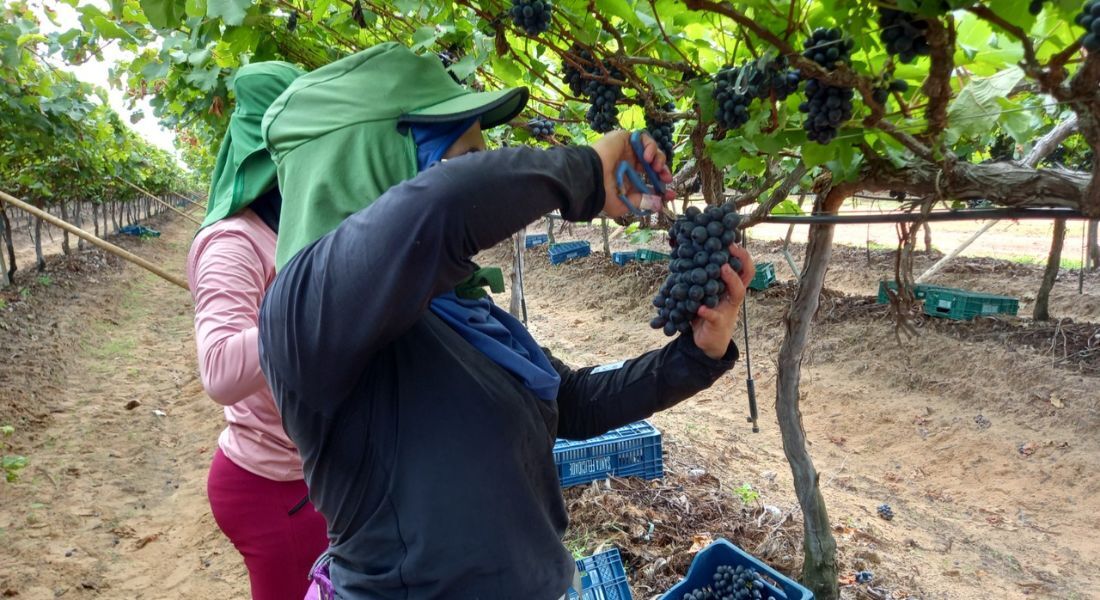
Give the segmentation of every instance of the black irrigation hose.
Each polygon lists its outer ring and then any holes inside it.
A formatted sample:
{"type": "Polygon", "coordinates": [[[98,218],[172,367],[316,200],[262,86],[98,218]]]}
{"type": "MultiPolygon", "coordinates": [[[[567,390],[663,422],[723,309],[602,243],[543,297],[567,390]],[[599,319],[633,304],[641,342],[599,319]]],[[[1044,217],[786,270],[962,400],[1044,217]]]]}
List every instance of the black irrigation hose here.
{"type": "Polygon", "coordinates": [[[748,312],[747,300],[748,295],[747,293],[743,300],[742,313],[742,321],[744,333],[744,353],[746,368],[746,377],[747,395],[749,406],[749,414],[746,421],[751,424],[753,433],[759,433],[758,416],[758,409],[755,391],[755,384],[752,373],[749,331],[748,312]]]}
{"type": "MultiPolygon", "coordinates": [[[[747,300],[749,295],[746,288],[746,293],[743,298],[742,311],[742,322],[744,334],[744,356],[746,368],[746,387],[749,406],[749,414],[746,421],[751,424],[753,433],[759,433],[758,416],[758,409],[755,390],[755,383],[753,378],[751,360],[749,328],[749,320],[747,300]]],[[[742,246],[747,249],[748,239],[748,235],[742,235],[742,246]]]]}
{"type": "Polygon", "coordinates": [[[1006,209],[981,209],[950,211],[935,211],[925,215],[918,212],[906,213],[876,213],[828,215],[769,215],[762,218],[760,222],[788,224],[809,224],[822,223],[842,225],[853,224],[883,224],[1002,219],[1090,219],[1078,210],[1056,208],[1030,209],[1008,208],[1006,209]]]}

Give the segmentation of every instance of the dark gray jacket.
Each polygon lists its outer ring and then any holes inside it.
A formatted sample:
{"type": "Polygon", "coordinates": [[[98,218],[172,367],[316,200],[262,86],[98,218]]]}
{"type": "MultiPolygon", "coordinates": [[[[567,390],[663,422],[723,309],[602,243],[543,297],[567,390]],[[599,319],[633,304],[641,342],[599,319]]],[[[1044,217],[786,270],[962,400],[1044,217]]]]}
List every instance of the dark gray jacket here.
{"type": "Polygon", "coordinates": [[[557,599],[571,583],[573,560],[560,541],[568,522],[552,455],[555,437],[585,439],[652,415],[706,388],[731,367],[738,353],[732,342],[724,360],[710,360],[686,335],[611,370],[572,369],[550,357],[563,382],[556,402],[542,401],[426,309],[430,299],[465,279],[473,271],[471,256],[500,242],[525,225],[554,209],[575,222],[593,219],[604,203],[600,158],[588,147],[549,150],[505,149],[452,160],[394,188],[296,256],[280,272],[263,302],[260,325],[261,360],[288,433],[300,450],[312,502],[328,521],[332,560],[329,570],[340,599],[557,599]]]}

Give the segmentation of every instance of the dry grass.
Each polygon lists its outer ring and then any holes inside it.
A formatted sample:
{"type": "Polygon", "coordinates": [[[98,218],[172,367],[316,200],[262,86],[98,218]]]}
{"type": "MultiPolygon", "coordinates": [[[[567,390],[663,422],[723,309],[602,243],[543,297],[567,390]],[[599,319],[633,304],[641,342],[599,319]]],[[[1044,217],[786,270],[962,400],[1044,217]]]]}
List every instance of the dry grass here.
{"type": "Polygon", "coordinates": [[[565,495],[572,522],[565,543],[577,553],[590,554],[614,546],[619,548],[636,599],[657,598],[682,579],[697,551],[715,539],[725,538],[785,573],[796,573],[801,567],[801,516],[753,502],[747,504],[711,474],[688,475],[667,471],[663,480],[612,479],[566,490],[565,495]]]}

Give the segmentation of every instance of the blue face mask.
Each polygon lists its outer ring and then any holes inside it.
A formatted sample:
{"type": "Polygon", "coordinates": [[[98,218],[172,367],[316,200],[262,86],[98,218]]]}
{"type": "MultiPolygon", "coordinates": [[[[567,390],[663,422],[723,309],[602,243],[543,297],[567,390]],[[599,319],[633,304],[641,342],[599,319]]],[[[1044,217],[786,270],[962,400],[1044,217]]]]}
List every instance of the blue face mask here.
{"type": "MultiPolygon", "coordinates": [[[[430,302],[430,310],[480,352],[520,381],[541,400],[555,401],[560,384],[560,377],[542,350],[523,325],[509,313],[496,306],[488,297],[477,299],[459,298],[452,290],[435,298],[430,302]]],[[[479,120],[475,117],[461,122],[421,125],[415,125],[410,129],[417,148],[418,168],[422,171],[440,162],[443,156],[459,137],[479,120]]]]}
{"type": "Polygon", "coordinates": [[[446,123],[412,125],[411,130],[417,151],[418,169],[423,171],[441,161],[449,148],[473,125],[479,121],[479,117],[473,117],[462,121],[446,123]]]}

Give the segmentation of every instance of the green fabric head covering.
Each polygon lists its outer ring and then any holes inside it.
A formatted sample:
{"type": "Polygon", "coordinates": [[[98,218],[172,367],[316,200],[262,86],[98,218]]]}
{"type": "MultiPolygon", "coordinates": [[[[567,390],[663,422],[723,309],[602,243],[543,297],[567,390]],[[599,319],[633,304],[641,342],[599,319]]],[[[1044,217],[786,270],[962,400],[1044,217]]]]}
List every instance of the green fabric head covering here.
{"type": "Polygon", "coordinates": [[[337,227],[347,217],[370,204],[390,188],[417,175],[415,143],[404,124],[445,122],[480,116],[484,130],[507,122],[522,110],[529,94],[525,88],[477,93],[467,90],[452,79],[435,55],[419,56],[397,43],[383,43],[327,65],[297,79],[266,113],[262,127],[263,137],[276,164],[283,199],[276,258],[276,268],[281,268],[301,249],[337,227]]]}
{"type": "Polygon", "coordinates": [[[236,74],[233,81],[236,98],[236,104],[218,154],[210,191],[206,216],[201,226],[203,228],[238,212],[276,184],[276,169],[264,145],[260,129],[264,113],[276,99],[303,71],[289,63],[273,61],[251,64],[241,67],[236,74]]]}

